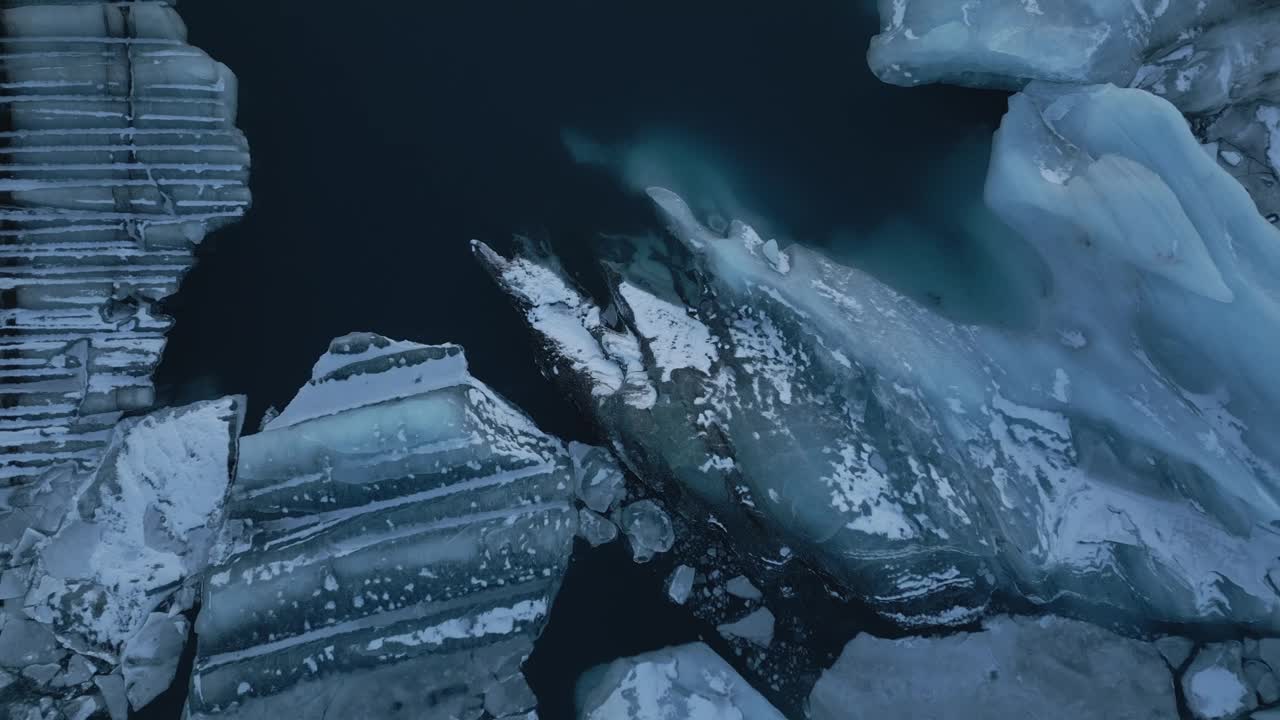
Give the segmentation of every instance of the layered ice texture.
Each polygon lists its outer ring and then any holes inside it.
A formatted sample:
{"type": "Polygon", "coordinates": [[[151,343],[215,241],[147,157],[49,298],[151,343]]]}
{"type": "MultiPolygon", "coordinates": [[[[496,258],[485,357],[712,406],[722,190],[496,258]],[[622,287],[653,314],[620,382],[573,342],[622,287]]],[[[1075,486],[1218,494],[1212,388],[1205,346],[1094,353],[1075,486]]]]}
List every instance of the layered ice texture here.
{"type": "Polygon", "coordinates": [[[727,663],[704,643],[693,643],[618,660],[590,670],[579,680],[577,691],[579,720],[781,720],[785,717],[753,688],[727,663]]]}
{"type": "MultiPolygon", "coordinates": [[[[469,375],[461,348],[391,341],[378,335],[355,334],[336,339],[296,398],[259,433],[242,438],[239,472],[230,503],[229,553],[209,574],[197,628],[199,647],[189,705],[191,717],[276,718],[283,714],[310,717],[445,718],[513,716],[531,709],[534,701],[520,673],[567,563],[577,524],[575,463],[564,443],[539,431],[528,418],[469,375]]],[[[598,460],[585,465],[604,473],[598,460]]]]}
{"type": "Polygon", "coordinates": [[[697,498],[747,551],[770,563],[795,550],[891,620],[908,626],[964,623],[981,615],[994,594],[1100,620],[1158,621],[1280,631],[1280,509],[1277,505],[1280,403],[1272,369],[1280,366],[1280,308],[1273,278],[1280,277],[1280,233],[1259,215],[1247,193],[1203,151],[1172,104],[1139,90],[1033,84],[1012,101],[993,150],[986,202],[1035,252],[1014,252],[1010,287],[1032,288],[1010,300],[1028,304],[1033,321],[1026,327],[957,324],[869,276],[800,246],[783,249],[736,222],[723,234],[703,226],[679,198],[661,188],[649,191],[676,241],[633,240],[607,266],[610,300],[603,307],[574,286],[551,258],[531,247],[510,260],[477,243],[477,254],[544,342],[547,364],[601,426],[624,462],[644,480],[697,498]]]}
{"type": "Polygon", "coordinates": [[[47,467],[70,465],[84,471],[94,467],[120,413],[147,409],[154,400],[150,374],[158,362],[170,320],[158,313],[156,302],[172,294],[194,261],[195,248],[208,232],[242,215],[249,202],[247,144],[235,124],[236,80],[227,68],[185,42],[186,28],[167,2],[4,2],[0,6],[5,126],[0,128],[4,234],[0,275],[0,325],[4,326],[0,392],[6,401],[0,414],[0,485],[32,483],[47,467]]]}
{"type": "Polygon", "coordinates": [[[14,0],[0,3],[0,96],[5,112],[0,134],[0,192],[4,193],[0,247],[0,613],[0,704],[17,717],[83,717],[110,712],[117,719],[148,701],[172,673],[186,631],[165,635],[191,598],[189,580],[201,570],[229,478],[243,402],[231,399],[165,411],[120,424],[123,415],[148,410],[154,401],[151,377],[171,321],[159,313],[156,302],[174,293],[204,235],[242,215],[248,204],[248,146],[235,124],[236,82],[229,70],[186,42],[186,29],[169,2],[93,2],[14,0]]]}

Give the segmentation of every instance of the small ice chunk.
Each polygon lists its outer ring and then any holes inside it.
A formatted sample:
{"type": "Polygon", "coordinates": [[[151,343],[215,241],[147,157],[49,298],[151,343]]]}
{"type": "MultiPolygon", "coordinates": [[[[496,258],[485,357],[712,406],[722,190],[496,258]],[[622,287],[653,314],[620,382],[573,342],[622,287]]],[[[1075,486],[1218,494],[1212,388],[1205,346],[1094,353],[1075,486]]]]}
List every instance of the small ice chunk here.
{"type": "Polygon", "coordinates": [[[621,525],[630,542],[634,560],[641,563],[649,561],[655,554],[666,552],[671,549],[674,543],[674,531],[670,518],[657,504],[649,500],[641,500],[626,506],[621,512],[621,525]]]}
{"type": "Polygon", "coordinates": [[[730,594],[743,599],[752,601],[761,599],[762,595],[761,591],[748,579],[744,576],[739,575],[729,580],[726,584],[726,589],[730,594]]]}
{"type": "Polygon", "coordinates": [[[162,613],[152,613],[146,620],[141,630],[126,642],[122,664],[122,670],[129,702],[133,709],[142,708],[170,686],[175,676],[180,657],[188,635],[188,621],[182,617],[170,617],[162,613]]]}
{"type": "Polygon", "coordinates": [[[935,637],[879,638],[863,632],[847,644],[834,666],[824,672],[812,691],[809,703],[813,720],[845,720],[853,707],[864,718],[946,718],[950,720],[987,720],[991,718],[1034,718],[1038,720],[1079,720],[1086,718],[1149,720],[1178,717],[1174,685],[1164,661],[1150,644],[1124,638],[1094,625],[1048,616],[1037,618],[999,616],[987,619],[983,631],[935,637]]]}
{"type": "Polygon", "coordinates": [[[484,706],[486,711],[495,718],[513,717],[519,713],[532,710],[537,705],[537,700],[521,672],[516,672],[488,687],[484,694],[484,706]]]}
{"type": "Polygon", "coordinates": [[[617,538],[619,533],[618,528],[610,520],[587,508],[579,508],[578,536],[584,539],[593,547],[611,542],[617,538]]]}
{"type": "Polygon", "coordinates": [[[695,643],[621,659],[589,670],[579,679],[576,694],[579,720],[783,720],[783,715],[752,687],[723,659],[703,643],[695,643]]]}
{"type": "Polygon", "coordinates": [[[667,581],[667,595],[674,603],[682,605],[687,601],[692,591],[695,578],[695,570],[690,566],[682,564],[674,569],[667,581]]]}
{"type": "Polygon", "coordinates": [[[1246,660],[1243,664],[1244,675],[1249,685],[1256,693],[1262,704],[1269,705],[1280,701],[1280,678],[1265,664],[1257,660],[1246,660]]]}
{"type": "Polygon", "coordinates": [[[24,567],[10,568],[0,572],[0,601],[17,599],[23,596],[27,589],[27,580],[30,567],[24,567]]]}
{"type": "Polygon", "coordinates": [[[732,623],[723,624],[717,627],[718,632],[727,638],[737,638],[749,641],[763,647],[768,647],[771,643],[774,635],[775,617],[771,611],[763,607],[755,610],[739,620],[732,623]]]}
{"type": "Polygon", "coordinates": [[[93,676],[96,671],[94,664],[82,655],[75,655],[68,661],[66,671],[58,678],[57,685],[70,687],[79,685],[88,682],[93,676]]]}
{"type": "Polygon", "coordinates": [[[45,625],[20,617],[11,615],[0,630],[0,667],[19,669],[36,664],[58,663],[66,653],[58,644],[51,631],[45,625]]]}
{"type": "Polygon", "coordinates": [[[1239,643],[1229,642],[1206,646],[1197,655],[1183,676],[1182,683],[1187,704],[1193,715],[1200,720],[1223,720],[1240,716],[1256,707],[1256,698],[1250,690],[1243,676],[1242,661],[1242,649],[1239,643]]]}
{"type": "Polygon", "coordinates": [[[48,685],[61,670],[61,666],[56,663],[31,665],[23,669],[22,674],[38,686],[48,685]]]}
{"type": "Polygon", "coordinates": [[[1193,641],[1185,637],[1173,636],[1166,636],[1156,640],[1154,644],[1169,665],[1174,668],[1180,668],[1191,655],[1195,645],[1193,641]]]}
{"type": "Polygon", "coordinates": [[[575,495],[589,508],[597,513],[607,513],[613,505],[625,498],[625,480],[623,472],[613,457],[606,449],[572,441],[569,445],[570,455],[573,461],[575,488],[575,495]]]}
{"type": "Polygon", "coordinates": [[[87,720],[100,710],[98,700],[95,696],[80,696],[64,703],[61,708],[62,713],[66,720],[87,720]]]}
{"type": "Polygon", "coordinates": [[[129,711],[124,679],[119,672],[108,675],[99,675],[94,678],[94,682],[102,695],[111,720],[128,720],[129,711]]]}

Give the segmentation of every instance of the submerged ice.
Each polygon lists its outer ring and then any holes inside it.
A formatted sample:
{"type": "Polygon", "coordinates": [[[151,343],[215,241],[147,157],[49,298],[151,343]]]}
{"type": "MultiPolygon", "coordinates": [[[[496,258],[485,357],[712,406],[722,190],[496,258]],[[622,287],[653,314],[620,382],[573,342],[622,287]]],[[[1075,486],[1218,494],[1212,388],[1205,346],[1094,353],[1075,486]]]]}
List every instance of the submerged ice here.
{"type": "Polygon", "coordinates": [[[607,264],[611,301],[602,307],[575,286],[552,258],[532,245],[510,260],[477,243],[476,254],[516,303],[545,346],[547,364],[603,429],[624,462],[651,485],[689,490],[748,550],[770,551],[754,527],[763,524],[888,618],[911,626],[970,622],[997,592],[1091,617],[1235,625],[1276,633],[1280,627],[1279,398],[1271,369],[1280,366],[1280,307],[1272,279],[1280,275],[1280,233],[1260,216],[1246,192],[1202,150],[1174,106],[1143,91],[1101,86],[1074,88],[1037,84],[1013,98],[993,150],[987,194],[988,205],[1037,251],[1038,260],[1018,269],[1033,288],[1034,326],[1021,329],[956,324],[869,276],[798,245],[785,250],[738,222],[721,234],[702,225],[679,198],[662,189],[650,191],[676,242],[631,240],[607,264]]]}

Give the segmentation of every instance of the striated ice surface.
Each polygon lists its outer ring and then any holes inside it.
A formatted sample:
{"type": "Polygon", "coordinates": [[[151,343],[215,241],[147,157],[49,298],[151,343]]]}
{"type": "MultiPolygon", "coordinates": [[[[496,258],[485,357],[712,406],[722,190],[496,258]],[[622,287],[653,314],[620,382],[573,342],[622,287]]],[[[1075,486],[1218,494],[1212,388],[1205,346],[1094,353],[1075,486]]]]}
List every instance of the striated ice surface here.
{"type": "Polygon", "coordinates": [[[469,374],[461,348],[392,341],[376,335],[358,333],[336,339],[314,368],[312,379],[260,433],[242,438],[240,466],[230,505],[229,553],[209,574],[197,627],[199,646],[189,705],[191,717],[276,718],[282,713],[300,717],[453,718],[524,714],[533,704],[519,669],[542,625],[566,564],[577,525],[574,464],[564,443],[539,431],[529,419],[469,374]]]}
{"type": "Polygon", "coordinates": [[[1272,279],[1280,275],[1280,233],[1260,216],[1245,190],[1204,152],[1173,105],[1140,90],[1035,84],[1013,99],[994,147],[986,201],[1040,256],[1020,270],[1040,292],[1031,298],[1033,326],[1019,329],[956,324],[863,273],[800,246],[783,249],[736,222],[723,234],[708,229],[670,191],[650,191],[676,243],[637,238],[609,263],[610,302],[602,306],[579,290],[544,252],[530,246],[509,260],[476,243],[476,254],[514,301],[544,345],[547,366],[604,430],[617,454],[646,482],[701,502],[678,508],[696,519],[710,509],[745,552],[786,559],[770,538],[817,565],[892,621],[908,625],[958,625],[980,616],[994,592],[1092,617],[1235,625],[1280,632],[1279,406],[1272,368],[1280,366],[1280,307],[1272,279]]]}
{"type": "Polygon", "coordinates": [[[1124,638],[1090,624],[1048,616],[1037,619],[999,616],[988,619],[981,631],[936,638],[915,637],[893,640],[861,634],[847,644],[834,666],[822,675],[809,698],[812,720],[976,720],[1001,717],[1046,720],[1079,720],[1086,717],[1113,720],[1166,720],[1179,717],[1172,676],[1154,646],[1124,638]]]}
{"type": "MultiPolygon", "coordinates": [[[[4,235],[0,246],[0,494],[0,647],[61,648],[40,662],[1,671],[0,706],[14,717],[125,718],[130,706],[120,665],[150,615],[180,613],[193,599],[192,575],[200,572],[221,508],[239,425],[240,401],[228,400],[169,411],[121,424],[121,417],[150,409],[155,399],[151,378],[172,321],[161,313],[157,303],[174,293],[206,234],[242,216],[249,204],[247,142],[236,126],[236,79],[227,68],[186,42],[186,28],[169,1],[10,0],[0,3],[4,120],[0,129],[4,235]]],[[[155,658],[158,667],[175,660],[186,635],[155,658]]],[[[135,681],[132,697],[135,709],[152,694],[135,681]]]]}
{"type": "Polygon", "coordinates": [[[782,720],[783,716],[741,678],[734,669],[704,643],[695,643],[622,659],[590,670],[578,681],[578,719],[587,720],[782,720]]]}
{"type": "Polygon", "coordinates": [[[186,28],[169,2],[73,2],[24,0],[0,3],[0,27],[7,49],[0,61],[5,80],[0,95],[6,109],[0,158],[4,242],[0,249],[0,324],[5,328],[0,365],[0,487],[28,484],[52,467],[92,470],[121,413],[148,409],[154,401],[151,374],[160,357],[171,320],[160,313],[156,303],[175,292],[205,234],[242,216],[249,203],[247,143],[236,125],[236,79],[229,70],[186,42],[186,28]]]}

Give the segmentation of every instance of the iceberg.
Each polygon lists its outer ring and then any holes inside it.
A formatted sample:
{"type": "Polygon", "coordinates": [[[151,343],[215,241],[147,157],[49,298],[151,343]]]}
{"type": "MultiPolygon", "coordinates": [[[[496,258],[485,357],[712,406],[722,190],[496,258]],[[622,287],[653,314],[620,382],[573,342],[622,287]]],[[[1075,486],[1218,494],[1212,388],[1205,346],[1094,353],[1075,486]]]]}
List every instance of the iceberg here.
{"type": "MultiPolygon", "coordinates": [[[[566,565],[577,528],[575,461],[564,443],[539,431],[527,417],[469,374],[462,349],[456,345],[428,346],[356,332],[334,340],[297,396],[258,433],[242,438],[239,470],[229,503],[224,555],[209,569],[196,630],[199,642],[189,702],[191,718],[273,718],[285,713],[311,717],[443,718],[524,716],[534,703],[519,670],[542,626],[566,565]]],[[[598,458],[588,465],[598,472],[606,470],[598,458]]]]}
{"type": "Polygon", "coordinates": [[[702,718],[722,720],[781,720],[784,716],[740,677],[734,669],[704,643],[695,643],[625,658],[590,670],[578,681],[578,720],[665,720],[669,718],[702,718]]]}
{"type": "Polygon", "coordinates": [[[699,221],[680,198],[662,188],[649,191],[671,235],[622,242],[603,270],[610,297],[600,302],[580,289],[543,248],[526,244],[509,259],[478,242],[474,253],[514,302],[541,343],[548,372],[598,424],[625,465],[692,519],[714,513],[744,554],[761,560],[794,551],[892,622],[907,626],[959,625],[979,618],[993,601],[1032,604],[1097,620],[1222,625],[1268,633],[1280,632],[1279,400],[1271,369],[1280,365],[1280,308],[1272,279],[1280,275],[1280,232],[1262,217],[1243,188],[1204,152],[1175,107],[1143,90],[1033,83],[1015,98],[995,140],[986,192],[987,204],[1036,251],[1021,272],[1035,322],[1020,328],[956,323],[868,275],[799,245],[784,249],[739,221],[718,233],[699,221]]]}
{"type": "Polygon", "coordinates": [[[1151,644],[1125,638],[1089,624],[1055,617],[1029,618],[998,616],[987,619],[982,630],[935,638],[884,639],[862,633],[847,644],[834,666],[822,674],[809,699],[812,720],[962,720],[1001,717],[1033,717],[1039,720],[1077,720],[1083,718],[1105,718],[1117,720],[1162,720],[1179,717],[1172,674],[1157,651],[1151,644]]]}

